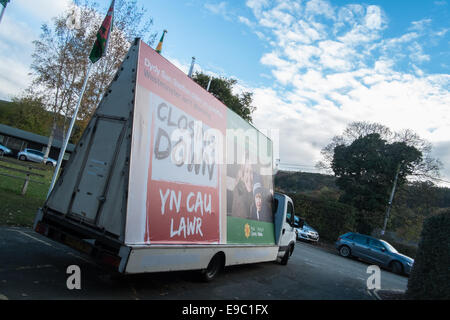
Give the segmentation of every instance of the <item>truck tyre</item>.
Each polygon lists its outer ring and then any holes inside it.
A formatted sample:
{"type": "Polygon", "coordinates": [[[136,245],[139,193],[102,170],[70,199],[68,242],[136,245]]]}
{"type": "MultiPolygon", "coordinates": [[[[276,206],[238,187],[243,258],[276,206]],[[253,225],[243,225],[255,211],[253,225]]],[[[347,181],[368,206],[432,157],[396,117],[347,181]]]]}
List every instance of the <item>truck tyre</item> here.
{"type": "Polygon", "coordinates": [[[215,254],[209,263],[206,269],[200,271],[200,279],[204,282],[209,282],[213,280],[220,272],[223,266],[223,256],[220,254],[215,254]]]}
{"type": "Polygon", "coordinates": [[[292,252],[293,252],[293,248],[291,244],[286,251],[285,254],[282,259],[280,263],[282,265],[287,265],[288,263],[289,258],[292,252]]]}

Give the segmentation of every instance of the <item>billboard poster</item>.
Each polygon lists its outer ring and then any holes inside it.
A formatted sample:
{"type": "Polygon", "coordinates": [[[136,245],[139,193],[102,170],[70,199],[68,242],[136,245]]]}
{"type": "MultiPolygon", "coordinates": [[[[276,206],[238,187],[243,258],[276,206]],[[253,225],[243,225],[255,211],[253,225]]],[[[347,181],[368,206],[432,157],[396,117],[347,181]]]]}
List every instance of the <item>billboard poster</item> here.
{"type": "Polygon", "coordinates": [[[139,52],[132,148],[131,155],[127,228],[128,242],[147,244],[167,244],[220,243],[222,234],[221,225],[222,205],[222,168],[216,154],[224,155],[216,148],[224,148],[223,143],[219,143],[220,137],[225,135],[226,123],[226,107],[189,78],[182,72],[144,43],[141,42],[139,52]],[[132,233],[140,235],[133,237],[132,233]]]}
{"type": "Polygon", "coordinates": [[[141,41],[139,48],[131,149],[125,239],[125,243],[136,245],[161,244],[275,244],[271,201],[273,194],[271,142],[264,136],[189,78],[181,71],[147,45],[141,41]],[[263,149],[265,157],[260,156],[263,149]]]}
{"type": "Polygon", "coordinates": [[[229,110],[227,114],[227,201],[227,243],[234,243],[271,244],[275,243],[274,232],[274,221],[272,209],[273,189],[272,166],[272,146],[269,140],[236,114],[229,110]]]}

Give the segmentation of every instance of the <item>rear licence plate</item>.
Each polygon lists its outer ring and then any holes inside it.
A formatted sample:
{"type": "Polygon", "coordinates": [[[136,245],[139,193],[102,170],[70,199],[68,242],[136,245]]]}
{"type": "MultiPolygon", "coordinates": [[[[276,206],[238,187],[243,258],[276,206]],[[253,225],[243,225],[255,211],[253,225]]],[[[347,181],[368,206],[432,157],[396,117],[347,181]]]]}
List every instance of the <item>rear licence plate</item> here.
{"type": "Polygon", "coordinates": [[[64,241],[65,244],[81,252],[83,252],[89,254],[91,253],[92,249],[92,247],[88,244],[84,242],[83,241],[72,237],[66,236],[65,240],[64,241]]]}

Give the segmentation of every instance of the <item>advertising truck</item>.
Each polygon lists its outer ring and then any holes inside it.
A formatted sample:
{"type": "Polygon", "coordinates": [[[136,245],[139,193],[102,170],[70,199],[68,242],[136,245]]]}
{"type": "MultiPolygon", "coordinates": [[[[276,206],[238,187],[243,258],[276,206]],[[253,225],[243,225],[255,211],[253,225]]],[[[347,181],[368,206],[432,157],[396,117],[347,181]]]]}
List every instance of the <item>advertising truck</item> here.
{"type": "Polygon", "coordinates": [[[270,139],[232,111],[141,40],[136,38],[130,49],[43,206],[35,217],[34,231],[90,255],[97,261],[122,274],[187,270],[199,270],[204,280],[212,280],[224,266],[272,261],[286,264],[294,249],[295,239],[293,202],[288,196],[273,192],[273,144],[270,139]]]}

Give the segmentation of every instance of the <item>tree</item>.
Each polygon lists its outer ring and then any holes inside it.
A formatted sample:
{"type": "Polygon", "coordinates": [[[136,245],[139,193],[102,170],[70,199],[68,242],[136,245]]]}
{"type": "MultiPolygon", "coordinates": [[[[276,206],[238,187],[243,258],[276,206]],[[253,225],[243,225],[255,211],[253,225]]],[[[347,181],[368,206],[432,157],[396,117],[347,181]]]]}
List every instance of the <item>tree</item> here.
{"type": "Polygon", "coordinates": [[[394,132],[384,125],[377,123],[363,122],[353,122],[347,126],[342,135],[334,136],[329,144],[323,148],[321,152],[323,159],[316,164],[316,167],[332,172],[331,164],[333,159],[335,147],[339,145],[348,146],[357,139],[372,134],[377,134],[388,143],[402,142],[409,146],[414,147],[422,153],[422,157],[420,162],[414,162],[414,166],[409,176],[417,180],[432,180],[439,177],[439,172],[442,167],[442,163],[431,156],[432,144],[421,138],[411,130],[407,129],[398,132],[394,132]]]}
{"type": "Polygon", "coordinates": [[[375,226],[380,226],[395,176],[398,170],[398,187],[402,186],[407,181],[406,177],[412,174],[417,166],[422,160],[422,152],[416,148],[408,145],[404,142],[397,142],[389,143],[377,133],[372,133],[356,139],[348,146],[342,144],[335,147],[331,165],[336,177],[336,184],[343,192],[339,200],[358,209],[357,224],[358,231],[369,234],[375,226]]]}
{"type": "MultiPolygon", "coordinates": [[[[88,56],[95,40],[95,36],[104,17],[105,10],[98,10],[97,6],[92,0],[75,0],[75,9],[69,10],[54,19],[51,25],[43,24],[40,39],[33,42],[35,48],[32,58],[33,82],[26,92],[26,96],[40,99],[48,110],[54,114],[47,155],[50,148],[57,123],[58,115],[62,114],[67,118],[72,116],[76,102],[80,93],[82,84],[87,72],[89,62],[88,56]],[[72,21],[74,12],[80,12],[75,18],[80,22],[73,26],[67,21],[72,21]]],[[[82,127],[75,131],[81,134],[102,97],[106,88],[113,78],[124,57],[130,46],[130,42],[137,36],[143,37],[151,45],[157,35],[148,33],[153,21],[145,17],[146,11],[143,7],[138,7],[136,0],[124,0],[116,2],[114,24],[114,29],[111,35],[107,55],[94,65],[80,108],[78,116],[78,126],[82,127]]]]}
{"type": "Polygon", "coordinates": [[[41,101],[28,98],[21,98],[23,99],[14,98],[12,102],[3,102],[0,108],[0,123],[20,129],[43,135],[48,135],[50,126],[52,121],[51,117],[45,109],[41,101]]]}
{"type": "MultiPolygon", "coordinates": [[[[244,92],[240,94],[233,94],[233,88],[236,84],[238,80],[232,79],[220,78],[212,77],[210,86],[209,91],[211,93],[219,100],[236,113],[249,122],[253,121],[252,120],[252,114],[256,109],[256,107],[252,106],[252,93],[248,92],[244,92]]],[[[196,82],[201,86],[206,89],[210,80],[210,76],[200,72],[196,72],[192,78],[196,82]]]]}

